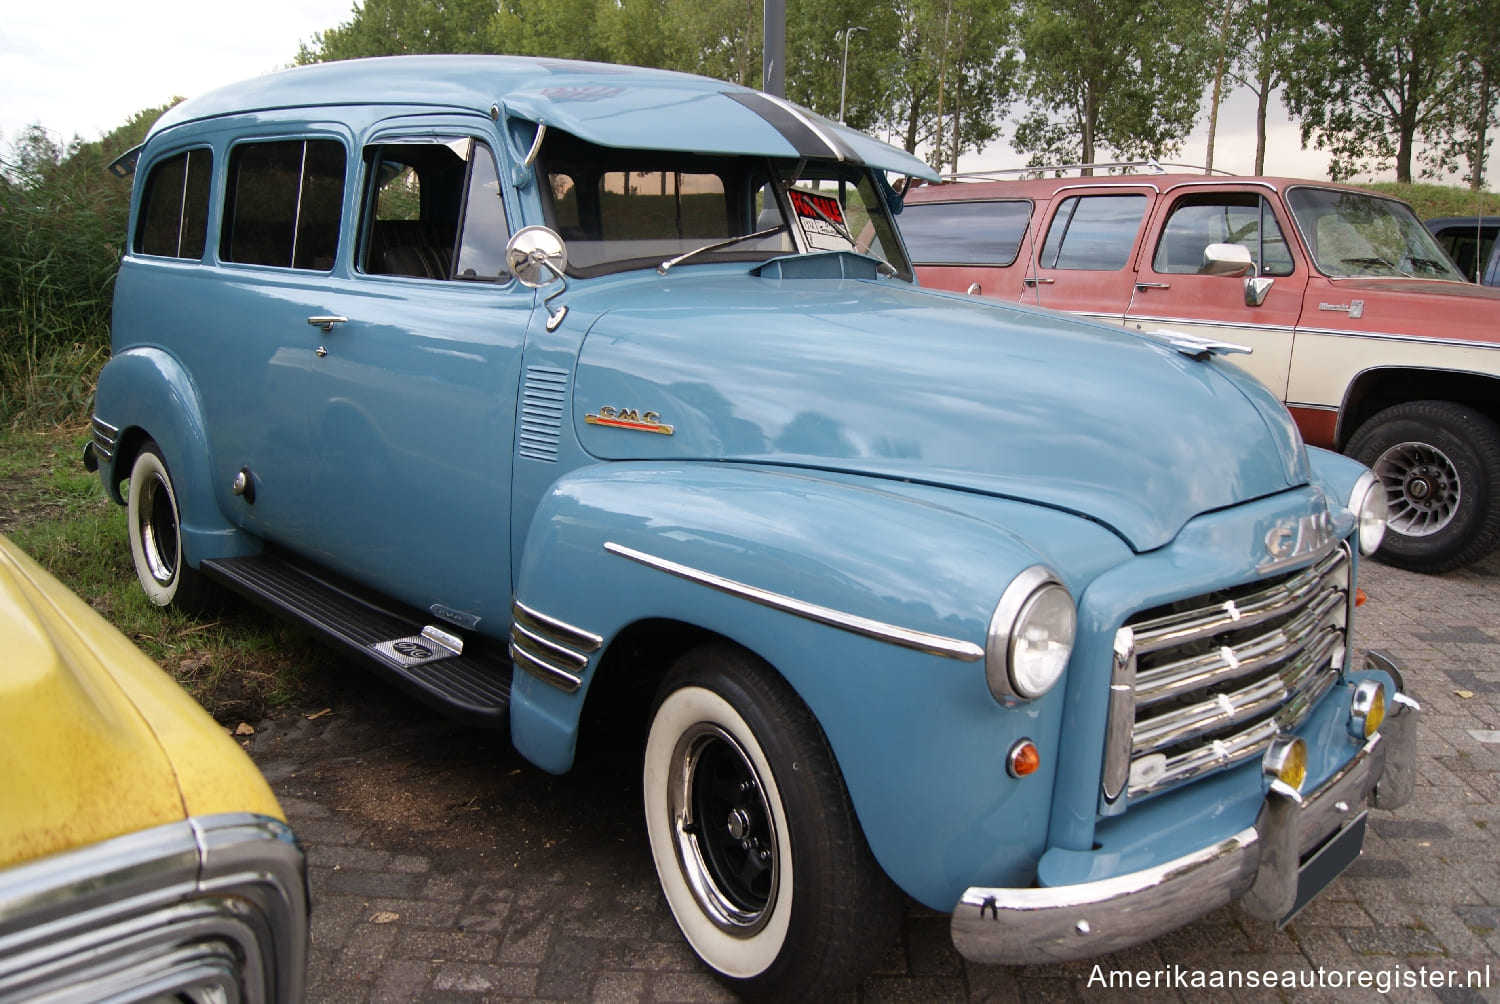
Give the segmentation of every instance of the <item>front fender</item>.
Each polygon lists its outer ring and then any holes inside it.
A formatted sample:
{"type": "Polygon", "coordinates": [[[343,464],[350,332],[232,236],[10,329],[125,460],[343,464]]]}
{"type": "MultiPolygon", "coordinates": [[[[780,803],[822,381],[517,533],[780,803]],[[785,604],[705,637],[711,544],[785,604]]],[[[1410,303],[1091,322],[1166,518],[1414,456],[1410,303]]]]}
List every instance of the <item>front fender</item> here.
{"type": "MultiPolygon", "coordinates": [[[[1055,759],[1021,782],[1006,774],[1006,752],[1023,735],[1055,751],[1061,719],[1061,685],[1044,698],[1007,709],[991,696],[985,678],[983,652],[989,620],[1004,588],[1019,571],[1039,561],[1037,553],[991,521],[939,504],[952,493],[888,490],[876,482],[825,478],[779,469],[717,464],[603,464],[563,477],[542,501],[528,535],[516,586],[519,604],[606,642],[637,621],[664,617],[711,631],[756,652],[783,675],[822,724],[875,857],[898,884],[924,902],[946,909],[975,875],[1004,875],[1021,882],[1044,847],[1055,759]]],[[[572,694],[518,668],[512,696],[512,738],[519,751],[547,770],[564,771],[572,764],[581,707],[602,654],[594,654],[572,694]]],[[[1095,552],[1114,537],[1098,528],[1079,534],[1095,552]]],[[[1078,523],[1061,513],[1038,517],[1078,523]]]]}
{"type": "Polygon", "coordinates": [[[191,378],[175,357],[155,347],[139,347],[118,352],[102,370],[96,391],[95,416],[119,430],[119,447],[108,461],[101,458],[99,474],[107,493],[119,502],[118,484],[127,479],[141,443],[147,438],[156,442],[171,472],[180,515],[184,557],[195,568],[201,560],[253,553],[260,547],[256,539],[235,527],[225,518],[213,490],[212,459],[200,401],[191,378]]]}

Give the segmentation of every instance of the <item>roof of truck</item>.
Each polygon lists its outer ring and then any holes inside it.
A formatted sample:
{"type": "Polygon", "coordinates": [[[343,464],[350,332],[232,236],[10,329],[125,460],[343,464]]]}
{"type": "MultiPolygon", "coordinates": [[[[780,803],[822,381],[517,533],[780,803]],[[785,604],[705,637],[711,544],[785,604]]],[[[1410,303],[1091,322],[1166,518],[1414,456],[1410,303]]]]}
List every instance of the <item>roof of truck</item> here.
{"type": "Polygon", "coordinates": [[[201,119],[274,110],[355,105],[448,108],[538,122],[604,146],[783,157],[838,158],[935,181],[937,174],[917,157],[776,97],[734,84],[680,72],[560,59],[491,55],[419,55],[363,59],[306,65],[222,87],[173,107],[157,122],[152,135],[201,119]]]}

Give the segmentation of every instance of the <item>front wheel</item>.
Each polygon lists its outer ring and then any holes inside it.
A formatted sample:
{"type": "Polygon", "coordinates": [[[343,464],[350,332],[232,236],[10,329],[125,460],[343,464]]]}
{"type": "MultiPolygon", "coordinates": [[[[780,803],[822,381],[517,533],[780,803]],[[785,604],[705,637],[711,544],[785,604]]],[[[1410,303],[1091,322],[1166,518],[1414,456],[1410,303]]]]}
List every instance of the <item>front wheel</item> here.
{"type": "Polygon", "coordinates": [[[893,938],[901,911],[900,896],[872,858],[823,732],[804,704],[767,665],[730,646],[708,646],[689,653],[676,664],[659,691],[646,746],[643,774],[647,830],[659,879],[679,927],[698,956],[736,993],[748,997],[782,1000],[823,999],[870,970],[893,938]]]}
{"type": "Polygon", "coordinates": [[[1370,467],[1383,483],[1389,512],[1387,532],[1377,557],[1391,565],[1421,572],[1444,572],[1484,558],[1500,539],[1500,426],[1468,406],[1438,401],[1413,401],[1387,408],[1369,419],[1350,440],[1346,452],[1370,467]]]}
{"type": "Polygon", "coordinates": [[[198,613],[212,606],[213,596],[212,585],[186,563],[183,555],[180,516],[175,488],[165,461],[157,445],[148,439],[132,464],[127,496],[128,535],[137,578],[148,598],[158,606],[175,606],[189,613],[198,613]]]}

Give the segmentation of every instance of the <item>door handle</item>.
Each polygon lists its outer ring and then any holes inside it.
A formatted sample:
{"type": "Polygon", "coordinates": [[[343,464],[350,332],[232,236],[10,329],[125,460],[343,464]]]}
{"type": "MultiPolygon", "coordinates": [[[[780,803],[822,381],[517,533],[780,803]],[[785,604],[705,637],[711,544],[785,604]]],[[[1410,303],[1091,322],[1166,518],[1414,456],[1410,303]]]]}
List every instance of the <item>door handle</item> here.
{"type": "Polygon", "coordinates": [[[1029,287],[1034,287],[1038,285],[1049,284],[1054,284],[1056,280],[1052,278],[1025,277],[1022,284],[1029,287]]]}
{"type": "Polygon", "coordinates": [[[1170,283],[1148,282],[1135,282],[1135,288],[1139,290],[1148,289],[1170,289],[1170,283]]]}
{"type": "Polygon", "coordinates": [[[348,318],[344,316],[334,315],[316,315],[307,317],[307,323],[312,326],[320,328],[322,331],[327,332],[331,331],[334,325],[348,322],[348,318]]]}

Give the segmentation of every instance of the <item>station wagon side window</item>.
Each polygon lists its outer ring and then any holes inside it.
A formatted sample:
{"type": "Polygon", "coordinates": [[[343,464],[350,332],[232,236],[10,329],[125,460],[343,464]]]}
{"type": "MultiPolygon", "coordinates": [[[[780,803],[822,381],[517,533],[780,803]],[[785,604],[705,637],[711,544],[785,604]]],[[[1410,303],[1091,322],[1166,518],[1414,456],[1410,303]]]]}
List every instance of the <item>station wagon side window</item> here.
{"type": "Polygon", "coordinates": [[[1032,208],[1031,200],[991,200],[975,202],[929,203],[908,203],[900,218],[900,228],[913,262],[920,265],[971,265],[1008,266],[1014,263],[1027,230],[1032,208]]]}
{"type": "Polygon", "coordinates": [[[1097,196],[1072,196],[1063,200],[1050,225],[1044,242],[1040,265],[1044,268],[1055,269],[1114,271],[1126,268],[1148,200],[1142,193],[1097,196]]]}
{"type": "Polygon", "coordinates": [[[389,275],[438,280],[509,281],[504,252],[510,234],[494,156],[488,147],[470,137],[441,140],[415,140],[380,144],[366,149],[370,184],[361,236],[360,270],[371,275],[389,275]]]}
{"type": "Polygon", "coordinates": [[[152,168],[145,185],[134,246],[136,253],[201,261],[205,251],[213,155],[206,149],[194,149],[177,154],[158,163],[152,168]]]}
{"type": "Polygon", "coordinates": [[[1189,195],[1176,202],[1163,230],[1151,264],[1154,272],[1170,274],[1196,274],[1203,266],[1205,248],[1214,243],[1238,244],[1248,249],[1260,276],[1288,276],[1294,271],[1293,259],[1269,201],[1255,193],[1220,193],[1189,195]]]}
{"type": "Polygon", "coordinates": [[[223,261],[323,271],[331,270],[337,251],[342,208],[346,158],[343,144],[333,140],[292,140],[244,143],[236,147],[230,154],[225,215],[220,253],[223,261]]]}

